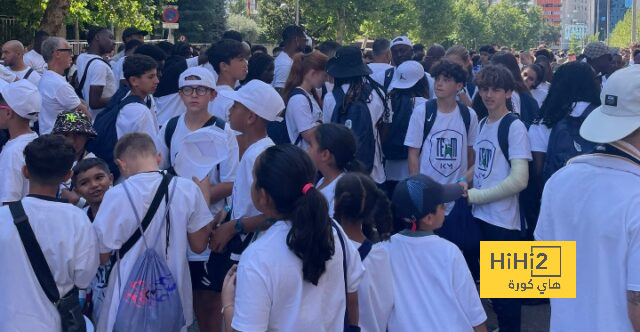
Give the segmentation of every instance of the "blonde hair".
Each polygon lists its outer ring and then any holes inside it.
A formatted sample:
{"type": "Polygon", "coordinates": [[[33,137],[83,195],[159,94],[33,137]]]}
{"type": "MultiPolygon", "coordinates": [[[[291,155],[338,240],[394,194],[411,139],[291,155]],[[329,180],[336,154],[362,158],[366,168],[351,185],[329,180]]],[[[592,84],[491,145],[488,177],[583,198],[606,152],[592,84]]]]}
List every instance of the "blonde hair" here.
{"type": "MultiPolygon", "coordinates": [[[[314,52],[304,54],[300,53],[293,56],[293,63],[289,75],[282,93],[282,96],[286,104],[288,101],[289,95],[293,89],[301,85],[306,74],[312,70],[323,71],[325,70],[328,59],[328,57],[319,51],[312,51],[314,52]]],[[[320,98],[313,88],[312,94],[318,103],[320,103],[320,98]]]]}

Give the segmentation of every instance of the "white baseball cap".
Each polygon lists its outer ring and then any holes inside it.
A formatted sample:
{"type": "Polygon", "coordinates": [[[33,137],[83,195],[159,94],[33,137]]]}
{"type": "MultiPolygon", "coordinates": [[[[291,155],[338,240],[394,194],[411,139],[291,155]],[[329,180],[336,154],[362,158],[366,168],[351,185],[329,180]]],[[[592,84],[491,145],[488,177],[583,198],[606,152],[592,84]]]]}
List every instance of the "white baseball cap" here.
{"type": "Polygon", "coordinates": [[[204,127],[186,135],[174,160],[174,168],[178,174],[189,179],[194,176],[198,179],[201,180],[218,164],[224,160],[229,156],[229,150],[226,133],[214,126],[204,127]]]}
{"type": "Polygon", "coordinates": [[[1,88],[0,93],[7,104],[16,114],[25,119],[32,120],[36,120],[41,107],[41,96],[36,86],[29,81],[24,79],[22,79],[5,85],[1,88]]]}
{"type": "Polygon", "coordinates": [[[601,93],[601,105],[592,112],[585,120],[581,126],[580,131],[580,135],[587,140],[598,143],[610,143],[621,139],[632,133],[640,127],[640,65],[633,65],[614,72],[606,82],[601,93]]]}
{"type": "Polygon", "coordinates": [[[224,90],[219,92],[221,95],[242,104],[252,112],[264,119],[268,121],[275,121],[279,122],[283,120],[278,115],[286,108],[283,100],[279,93],[270,85],[261,81],[256,79],[249,82],[236,91],[224,90]]]}
{"type": "Polygon", "coordinates": [[[214,77],[210,71],[203,67],[195,66],[197,67],[190,67],[180,74],[179,79],[179,87],[180,89],[186,86],[201,86],[206,87],[211,89],[215,89],[216,85],[216,81],[214,77]],[[200,78],[197,80],[187,80],[186,77],[194,76],[200,78]]]}
{"type": "Polygon", "coordinates": [[[406,36],[400,36],[393,38],[391,42],[390,47],[391,48],[397,45],[406,45],[412,47],[413,47],[413,45],[409,38],[406,36]]]}
{"type": "Polygon", "coordinates": [[[425,73],[424,68],[420,63],[416,61],[411,60],[403,62],[395,71],[393,78],[389,86],[389,92],[393,89],[405,89],[413,87],[419,80],[425,77],[425,73]]]}

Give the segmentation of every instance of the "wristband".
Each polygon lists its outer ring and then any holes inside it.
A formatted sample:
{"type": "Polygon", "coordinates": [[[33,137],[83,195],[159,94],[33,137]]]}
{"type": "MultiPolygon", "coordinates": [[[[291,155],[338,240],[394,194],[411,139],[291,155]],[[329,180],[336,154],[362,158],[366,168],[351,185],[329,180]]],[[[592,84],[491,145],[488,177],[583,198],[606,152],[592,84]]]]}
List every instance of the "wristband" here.
{"type": "Polygon", "coordinates": [[[245,230],[244,229],[244,225],[242,222],[242,218],[238,218],[240,219],[237,219],[235,224],[234,227],[236,233],[239,234],[243,234],[245,230]]]}
{"type": "Polygon", "coordinates": [[[464,176],[456,180],[456,183],[465,182],[467,182],[467,178],[464,176]]]}

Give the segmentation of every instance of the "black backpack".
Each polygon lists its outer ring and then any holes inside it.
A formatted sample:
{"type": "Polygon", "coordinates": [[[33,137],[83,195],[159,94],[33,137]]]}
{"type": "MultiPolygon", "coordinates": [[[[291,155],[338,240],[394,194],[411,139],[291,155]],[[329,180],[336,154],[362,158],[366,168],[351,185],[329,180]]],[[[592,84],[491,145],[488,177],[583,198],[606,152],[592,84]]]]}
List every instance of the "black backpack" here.
{"type": "Polygon", "coordinates": [[[406,160],[408,157],[408,147],[404,145],[404,143],[414,106],[413,97],[404,91],[398,90],[391,95],[391,104],[393,112],[392,122],[388,127],[389,129],[382,144],[382,149],[386,160],[406,160]]]}
{"type": "Polygon", "coordinates": [[[393,67],[386,70],[385,69],[385,73],[383,85],[384,93],[386,94],[388,93],[388,89],[394,76],[395,68],[393,67]]]}
{"type": "Polygon", "coordinates": [[[92,62],[96,60],[100,60],[106,64],[110,67],[109,63],[100,57],[95,57],[97,58],[93,58],[88,61],[83,73],[82,79],[78,82],[78,71],[76,70],[72,76],[71,79],[71,84],[79,98],[87,100],[83,97],[83,93],[82,91],[86,81],[88,70],[92,62]]]}
{"type": "MultiPolygon", "coordinates": [[[[269,122],[267,129],[267,134],[273,141],[276,145],[285,144],[290,144],[292,143],[289,136],[285,117],[286,113],[286,108],[280,113],[283,120],[279,122],[275,121],[269,122]]],[[[303,95],[307,98],[310,108],[310,112],[313,112],[313,105],[311,99],[305,91],[301,88],[294,88],[289,94],[289,100],[296,95],[303,95]]],[[[302,140],[301,134],[299,134],[296,139],[294,143],[295,145],[299,144],[302,140]]]]}
{"type": "MultiPolygon", "coordinates": [[[[425,118],[423,132],[423,141],[427,139],[428,135],[433,127],[435,123],[438,112],[437,111],[437,99],[433,99],[425,103],[425,118]]],[[[468,107],[461,102],[457,102],[458,107],[464,124],[468,139],[469,132],[471,119],[470,111],[468,107]]]]}
{"type": "Polygon", "coordinates": [[[139,103],[146,106],[145,101],[139,97],[134,95],[130,95],[121,100],[112,99],[106,108],[98,114],[93,124],[93,126],[97,134],[96,138],[88,142],[87,146],[87,150],[93,153],[98,157],[104,160],[108,165],[114,177],[114,181],[120,176],[120,172],[114,160],[113,151],[118,140],[116,126],[116,121],[121,109],[125,106],[132,103],[139,103]]]}
{"type": "MultiPolygon", "coordinates": [[[[177,175],[172,165],[171,142],[173,136],[177,127],[178,121],[180,116],[175,116],[168,121],[165,129],[164,138],[165,145],[167,146],[169,165],[168,173],[173,175],[177,175]]],[[[214,125],[219,128],[223,130],[225,129],[225,121],[215,116],[211,116],[211,117],[201,128],[208,127],[214,125]]]]}
{"type": "Polygon", "coordinates": [[[580,117],[573,117],[568,115],[555,124],[551,131],[543,169],[543,184],[558,170],[564,166],[568,160],[579,155],[593,152],[597,144],[589,141],[581,137],[579,133],[580,127],[586,118],[598,105],[590,104],[584,111],[580,117]]]}
{"type": "Polygon", "coordinates": [[[356,158],[364,164],[366,173],[370,173],[373,169],[376,148],[377,148],[374,134],[374,130],[378,130],[373,125],[370,111],[367,104],[368,99],[375,88],[370,84],[364,84],[363,95],[357,97],[348,105],[344,105],[345,94],[341,86],[335,85],[332,93],[336,101],[336,105],[332,115],[331,122],[342,124],[351,130],[357,141],[356,158]]]}

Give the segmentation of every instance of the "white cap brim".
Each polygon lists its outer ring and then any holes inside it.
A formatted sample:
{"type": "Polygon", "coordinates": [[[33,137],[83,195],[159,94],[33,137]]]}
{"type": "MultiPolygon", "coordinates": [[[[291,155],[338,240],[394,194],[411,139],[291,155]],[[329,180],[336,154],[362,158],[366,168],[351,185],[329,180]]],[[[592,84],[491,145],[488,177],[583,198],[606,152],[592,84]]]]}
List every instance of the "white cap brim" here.
{"type": "Polygon", "coordinates": [[[255,105],[253,101],[249,100],[245,100],[239,93],[238,91],[223,90],[218,93],[223,96],[241,104],[264,120],[272,122],[279,122],[283,121],[283,118],[276,115],[268,114],[265,112],[263,112],[263,108],[259,105],[255,105]]]}
{"type": "Polygon", "coordinates": [[[603,109],[608,106],[602,105],[595,109],[584,121],[580,129],[580,135],[584,138],[592,142],[599,143],[609,143],[617,141],[633,133],[636,129],[640,128],[640,116],[613,116],[603,113],[603,109]]]}

